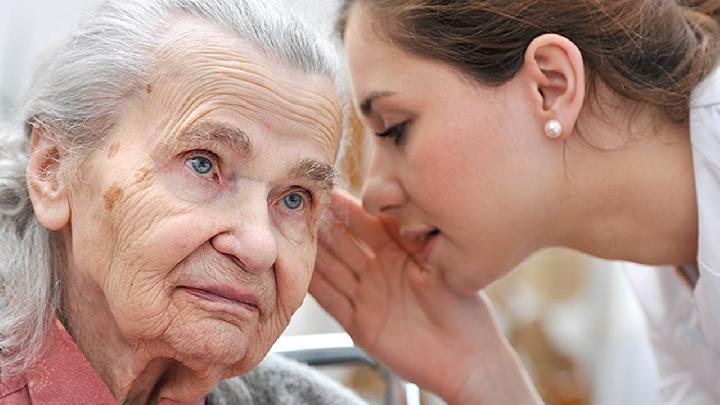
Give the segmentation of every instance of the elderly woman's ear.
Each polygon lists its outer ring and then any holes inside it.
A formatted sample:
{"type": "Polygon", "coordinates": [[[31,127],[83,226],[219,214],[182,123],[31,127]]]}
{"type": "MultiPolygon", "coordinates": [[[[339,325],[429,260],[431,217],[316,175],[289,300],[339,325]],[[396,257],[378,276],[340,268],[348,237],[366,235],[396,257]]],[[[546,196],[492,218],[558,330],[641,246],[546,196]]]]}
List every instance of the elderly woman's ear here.
{"type": "Polygon", "coordinates": [[[61,166],[61,150],[53,137],[42,127],[35,127],[31,134],[29,159],[26,174],[29,194],[35,214],[41,225],[50,230],[56,231],[61,229],[69,222],[70,212],[67,189],[61,166]]]}

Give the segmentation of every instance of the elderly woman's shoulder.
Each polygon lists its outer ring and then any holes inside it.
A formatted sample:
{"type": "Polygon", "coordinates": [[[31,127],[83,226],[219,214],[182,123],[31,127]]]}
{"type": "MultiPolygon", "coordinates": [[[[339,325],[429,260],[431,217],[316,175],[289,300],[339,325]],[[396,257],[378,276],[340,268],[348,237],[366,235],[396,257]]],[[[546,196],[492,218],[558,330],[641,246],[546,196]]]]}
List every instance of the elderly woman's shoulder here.
{"type": "Polygon", "coordinates": [[[211,405],[254,404],[304,404],[311,405],[334,404],[366,404],[359,397],[333,380],[317,371],[305,365],[278,355],[268,355],[262,363],[249,373],[245,375],[221,381],[209,395],[207,403],[211,405]]]}

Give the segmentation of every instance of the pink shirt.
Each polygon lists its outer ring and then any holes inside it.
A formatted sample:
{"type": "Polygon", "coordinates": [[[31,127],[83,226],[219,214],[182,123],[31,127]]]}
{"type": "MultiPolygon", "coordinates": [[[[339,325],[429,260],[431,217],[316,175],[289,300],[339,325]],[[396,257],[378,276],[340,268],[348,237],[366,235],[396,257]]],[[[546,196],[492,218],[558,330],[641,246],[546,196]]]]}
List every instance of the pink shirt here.
{"type": "MultiPolygon", "coordinates": [[[[56,320],[48,350],[29,368],[22,374],[13,378],[0,380],[0,403],[4,405],[20,405],[41,404],[45,405],[88,404],[119,404],[110,391],[60,322],[56,320]]],[[[204,404],[204,397],[185,405],[199,405],[204,404]]],[[[161,404],[176,404],[171,401],[161,401],[161,404]]]]}

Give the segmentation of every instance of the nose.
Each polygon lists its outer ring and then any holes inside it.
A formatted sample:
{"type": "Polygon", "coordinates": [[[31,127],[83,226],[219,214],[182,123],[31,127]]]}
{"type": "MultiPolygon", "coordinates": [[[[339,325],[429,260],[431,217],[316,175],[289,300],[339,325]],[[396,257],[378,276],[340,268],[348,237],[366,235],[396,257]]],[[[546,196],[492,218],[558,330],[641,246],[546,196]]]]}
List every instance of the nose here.
{"type": "Polygon", "coordinates": [[[269,214],[266,200],[258,198],[258,202],[253,203],[245,202],[241,207],[231,210],[232,217],[229,222],[233,225],[222,232],[213,237],[211,241],[212,245],[217,251],[230,256],[240,264],[246,271],[256,273],[269,270],[273,267],[278,255],[276,239],[273,233],[272,221],[269,214]]]}
{"type": "Polygon", "coordinates": [[[402,206],[406,201],[407,197],[401,183],[399,182],[390,158],[383,155],[382,149],[376,145],[371,158],[369,173],[363,191],[363,205],[366,210],[374,215],[387,214],[394,208],[402,206]]]}

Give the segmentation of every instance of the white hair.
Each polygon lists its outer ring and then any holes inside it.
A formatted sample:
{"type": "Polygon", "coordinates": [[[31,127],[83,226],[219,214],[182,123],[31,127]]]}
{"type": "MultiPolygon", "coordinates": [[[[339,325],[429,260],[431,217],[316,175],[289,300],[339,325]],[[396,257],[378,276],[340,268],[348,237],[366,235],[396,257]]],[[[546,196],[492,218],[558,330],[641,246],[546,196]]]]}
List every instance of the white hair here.
{"type": "Polygon", "coordinates": [[[144,89],[155,62],[153,56],[162,34],[179,14],[196,17],[237,35],[284,65],[299,72],[327,77],[339,83],[338,62],[332,45],[317,31],[276,4],[263,0],[110,0],[80,26],[78,31],[54,52],[36,72],[20,115],[20,125],[0,131],[0,373],[10,375],[22,372],[42,351],[54,312],[60,310],[61,276],[65,265],[62,240],[57,233],[46,230],[36,220],[28,194],[25,175],[28,158],[28,142],[33,127],[42,126],[75,156],[82,156],[97,147],[115,123],[124,105],[138,89],[144,89]]]}

